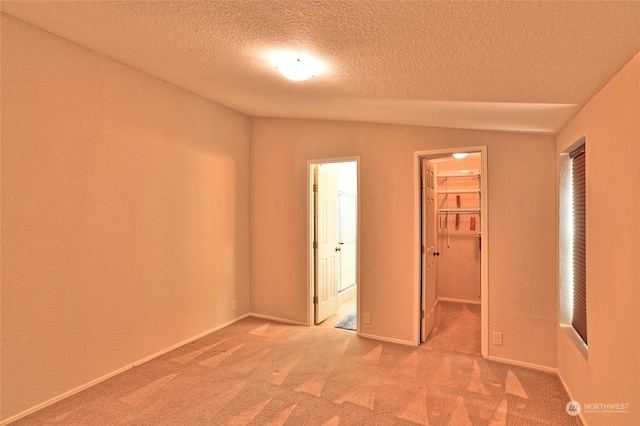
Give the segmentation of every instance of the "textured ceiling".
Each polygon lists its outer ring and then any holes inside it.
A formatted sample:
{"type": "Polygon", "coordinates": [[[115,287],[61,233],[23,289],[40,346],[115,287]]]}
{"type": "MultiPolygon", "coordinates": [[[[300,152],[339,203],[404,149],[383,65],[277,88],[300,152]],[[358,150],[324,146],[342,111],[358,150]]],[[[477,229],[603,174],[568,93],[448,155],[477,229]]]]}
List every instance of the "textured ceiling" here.
{"type": "Polygon", "coordinates": [[[107,2],[103,1],[1,2],[3,12],[185,89],[252,116],[337,119],[341,120],[554,133],[640,50],[640,1],[612,2],[547,2],[313,1],[242,1],[107,2]],[[268,53],[280,49],[311,53],[326,64],[325,70],[306,82],[287,82],[268,61],[268,53]]]}

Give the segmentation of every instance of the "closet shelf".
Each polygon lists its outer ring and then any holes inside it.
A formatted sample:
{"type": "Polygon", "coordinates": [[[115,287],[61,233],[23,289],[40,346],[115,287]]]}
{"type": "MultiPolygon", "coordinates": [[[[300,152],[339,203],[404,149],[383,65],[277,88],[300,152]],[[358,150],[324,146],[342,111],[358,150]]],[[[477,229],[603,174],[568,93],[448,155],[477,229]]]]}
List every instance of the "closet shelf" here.
{"type": "Polygon", "coordinates": [[[480,176],[480,171],[476,170],[471,170],[469,171],[462,171],[448,172],[436,174],[436,177],[440,178],[455,177],[473,177],[480,176]]]}

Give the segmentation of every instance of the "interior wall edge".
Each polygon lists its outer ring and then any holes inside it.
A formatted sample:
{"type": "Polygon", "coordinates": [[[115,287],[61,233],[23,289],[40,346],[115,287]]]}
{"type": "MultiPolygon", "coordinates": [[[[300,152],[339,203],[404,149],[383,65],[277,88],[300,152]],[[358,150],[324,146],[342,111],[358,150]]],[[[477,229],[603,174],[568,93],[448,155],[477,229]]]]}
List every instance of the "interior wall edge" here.
{"type": "Polygon", "coordinates": [[[305,326],[309,326],[309,324],[300,321],[290,320],[285,318],[281,318],[252,312],[252,313],[248,314],[248,316],[267,320],[287,324],[305,326]]]}
{"type": "Polygon", "coordinates": [[[361,333],[357,336],[375,340],[392,343],[415,347],[417,346],[413,341],[397,339],[381,336],[365,333],[361,333]]]}
{"type": "Polygon", "coordinates": [[[526,368],[553,374],[557,373],[558,369],[557,368],[540,365],[531,363],[518,361],[516,360],[498,357],[489,355],[485,359],[492,361],[526,368]]]}

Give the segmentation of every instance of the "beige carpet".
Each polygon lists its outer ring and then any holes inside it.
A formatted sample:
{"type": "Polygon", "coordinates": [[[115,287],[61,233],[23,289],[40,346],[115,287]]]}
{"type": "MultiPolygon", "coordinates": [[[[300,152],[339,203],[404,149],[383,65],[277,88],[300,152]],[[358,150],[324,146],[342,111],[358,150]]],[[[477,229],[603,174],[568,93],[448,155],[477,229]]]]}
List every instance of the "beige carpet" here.
{"type": "Polygon", "coordinates": [[[490,362],[473,355],[411,347],[361,338],[354,333],[336,329],[284,325],[254,318],[248,318],[110,379],[18,421],[13,425],[344,425],[576,425],[578,421],[564,413],[568,398],[556,376],[526,369],[490,362]]]}
{"type": "Polygon", "coordinates": [[[470,354],[480,355],[481,351],[480,328],[481,327],[480,318],[481,309],[480,305],[476,304],[449,302],[439,301],[436,306],[435,315],[435,325],[427,340],[421,347],[440,350],[453,351],[470,354]]]}

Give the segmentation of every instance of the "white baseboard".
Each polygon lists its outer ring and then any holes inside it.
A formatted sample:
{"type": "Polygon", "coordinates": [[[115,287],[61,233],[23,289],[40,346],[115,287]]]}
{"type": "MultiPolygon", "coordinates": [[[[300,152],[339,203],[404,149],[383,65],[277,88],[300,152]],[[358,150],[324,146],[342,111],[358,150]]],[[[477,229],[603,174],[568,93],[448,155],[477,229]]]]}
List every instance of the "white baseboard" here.
{"type": "Polygon", "coordinates": [[[486,359],[493,361],[511,365],[523,367],[535,370],[553,374],[557,374],[557,369],[555,368],[540,365],[524,362],[507,359],[493,356],[487,356],[486,359]]]}
{"type": "Polygon", "coordinates": [[[436,303],[440,301],[445,302],[461,303],[470,304],[475,304],[479,305],[482,303],[479,301],[475,301],[460,299],[442,297],[438,297],[438,299],[436,303]]]}
{"type": "Polygon", "coordinates": [[[309,326],[309,324],[305,322],[296,321],[265,315],[254,313],[250,313],[249,316],[263,319],[271,321],[278,322],[295,325],[309,326]]]}
{"type": "Polygon", "coordinates": [[[212,333],[228,326],[249,316],[251,314],[246,314],[196,335],[155,353],[118,369],[66,392],[1,421],[0,426],[4,426],[46,407],[95,385],[130,369],[160,356],[175,349],[212,333]]]}
{"type": "MultiPolygon", "coordinates": [[[[575,401],[575,400],[570,391],[559,370],[557,370],[557,375],[571,401],[575,401]]],[[[582,424],[582,425],[587,426],[587,423],[585,419],[582,411],[580,411],[577,417],[578,417],[582,424]]]]}
{"type": "Polygon", "coordinates": [[[415,346],[414,342],[413,341],[409,341],[397,339],[389,338],[373,335],[361,333],[357,336],[375,340],[383,341],[387,342],[399,344],[411,346],[415,346]]]}

